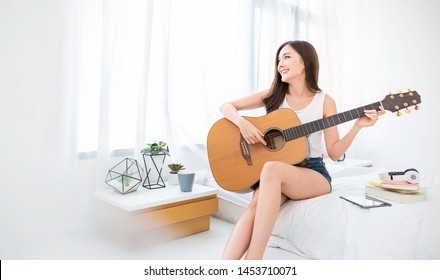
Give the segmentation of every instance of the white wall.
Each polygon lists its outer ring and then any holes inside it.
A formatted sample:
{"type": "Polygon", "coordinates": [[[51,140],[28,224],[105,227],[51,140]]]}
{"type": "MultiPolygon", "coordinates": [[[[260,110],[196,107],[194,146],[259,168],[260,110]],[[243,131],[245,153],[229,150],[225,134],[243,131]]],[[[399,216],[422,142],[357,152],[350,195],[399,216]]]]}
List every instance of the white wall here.
{"type": "Polygon", "coordinates": [[[1,230],[0,247],[0,258],[40,258],[46,254],[42,251],[33,248],[43,248],[49,252],[54,248],[62,246],[61,239],[83,226],[89,206],[89,189],[94,183],[93,173],[81,179],[80,166],[68,160],[72,135],[66,121],[69,117],[69,111],[59,105],[67,103],[66,74],[63,63],[65,32],[64,1],[50,0],[35,1],[17,0],[1,0],[0,5],[0,141],[0,226],[1,230]]]}
{"type": "MultiPolygon", "coordinates": [[[[371,100],[363,100],[359,102],[373,102],[382,100],[388,90],[395,92],[399,89],[405,91],[409,88],[417,91],[423,97],[419,112],[414,110],[408,115],[403,112],[403,116],[399,118],[392,114],[384,115],[376,126],[363,131],[363,138],[356,146],[364,150],[363,156],[374,161],[374,165],[399,169],[415,167],[422,173],[440,174],[440,151],[439,147],[440,137],[438,121],[440,116],[440,110],[436,107],[440,102],[440,96],[437,89],[437,82],[440,71],[440,57],[438,53],[440,46],[440,19],[438,15],[440,8],[440,1],[424,0],[420,1],[410,0],[403,1],[395,0],[372,0],[363,2],[362,32],[352,30],[358,34],[344,34],[362,40],[364,47],[360,55],[363,65],[352,65],[353,72],[362,71],[363,78],[357,88],[351,88],[352,92],[361,91],[367,96],[371,96],[371,100]]],[[[351,77],[343,77],[349,80],[351,77]]]]}

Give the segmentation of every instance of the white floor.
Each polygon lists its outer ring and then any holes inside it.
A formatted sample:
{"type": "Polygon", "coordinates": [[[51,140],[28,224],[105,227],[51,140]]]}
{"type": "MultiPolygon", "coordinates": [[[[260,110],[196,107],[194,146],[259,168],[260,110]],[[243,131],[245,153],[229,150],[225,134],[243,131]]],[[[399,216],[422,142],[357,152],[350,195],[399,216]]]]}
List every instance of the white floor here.
{"type": "MultiPolygon", "coordinates": [[[[220,258],[224,247],[233,227],[230,223],[211,217],[211,230],[183,238],[151,246],[146,246],[133,249],[127,249],[116,243],[106,239],[102,238],[96,230],[72,232],[68,234],[64,234],[58,238],[49,238],[44,241],[33,242],[30,240],[21,246],[17,247],[12,244],[8,251],[0,253],[2,259],[42,259],[93,260],[97,259],[108,260],[116,259],[127,260],[145,259],[166,260],[215,260],[220,258]]],[[[281,249],[268,247],[265,254],[265,259],[285,260],[288,259],[302,259],[301,257],[281,249]]]]}
{"type": "MultiPolygon", "coordinates": [[[[130,255],[132,258],[151,259],[209,259],[213,260],[220,258],[227,240],[232,230],[233,225],[227,222],[215,218],[211,218],[211,229],[207,231],[180,239],[164,243],[144,250],[140,250],[136,252],[131,252],[130,255]]],[[[303,258],[282,249],[267,247],[265,255],[265,259],[301,259],[303,258]]]]}

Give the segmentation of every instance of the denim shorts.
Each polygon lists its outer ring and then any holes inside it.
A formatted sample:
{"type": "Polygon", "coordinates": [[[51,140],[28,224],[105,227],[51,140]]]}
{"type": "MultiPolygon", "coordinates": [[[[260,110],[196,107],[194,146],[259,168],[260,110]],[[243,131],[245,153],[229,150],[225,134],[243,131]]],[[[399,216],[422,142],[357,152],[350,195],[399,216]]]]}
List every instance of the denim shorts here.
{"type": "Polygon", "coordinates": [[[325,177],[328,181],[330,185],[330,189],[331,187],[331,177],[325,166],[325,162],[324,162],[322,157],[318,157],[314,158],[309,158],[305,166],[303,166],[303,167],[311,169],[318,172],[319,173],[325,177]]]}

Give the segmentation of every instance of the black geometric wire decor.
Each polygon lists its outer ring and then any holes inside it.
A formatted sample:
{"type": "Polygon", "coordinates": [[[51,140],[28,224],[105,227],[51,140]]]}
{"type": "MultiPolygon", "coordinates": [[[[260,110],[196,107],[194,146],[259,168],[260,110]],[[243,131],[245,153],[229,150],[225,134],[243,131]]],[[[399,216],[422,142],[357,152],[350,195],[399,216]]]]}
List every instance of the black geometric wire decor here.
{"type": "Polygon", "coordinates": [[[144,165],[146,172],[146,176],[143,183],[143,187],[150,189],[155,189],[162,188],[166,187],[165,183],[162,177],[162,171],[165,159],[167,155],[165,154],[151,155],[147,155],[143,154],[144,165]]]}
{"type": "Polygon", "coordinates": [[[138,163],[137,160],[126,158],[120,162],[108,171],[107,176],[105,181],[107,185],[108,185],[120,193],[123,194],[129,193],[137,190],[140,185],[142,181],[143,170],[138,163]]]}

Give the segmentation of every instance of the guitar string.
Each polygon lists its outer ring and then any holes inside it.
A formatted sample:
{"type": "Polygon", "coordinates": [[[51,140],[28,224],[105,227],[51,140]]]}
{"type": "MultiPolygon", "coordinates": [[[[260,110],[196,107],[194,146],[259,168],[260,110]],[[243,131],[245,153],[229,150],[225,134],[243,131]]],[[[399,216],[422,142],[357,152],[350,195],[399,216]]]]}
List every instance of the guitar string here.
{"type": "Polygon", "coordinates": [[[284,135],[283,140],[288,139],[290,140],[305,136],[320,130],[342,123],[358,118],[364,115],[362,110],[371,109],[376,109],[374,105],[380,105],[380,102],[376,102],[371,104],[344,112],[325,118],[317,120],[307,123],[303,124],[284,130],[284,134],[279,131],[271,131],[263,136],[266,143],[270,142],[271,144],[277,138],[284,135]],[[325,123],[326,120],[327,126],[325,123]]]}

